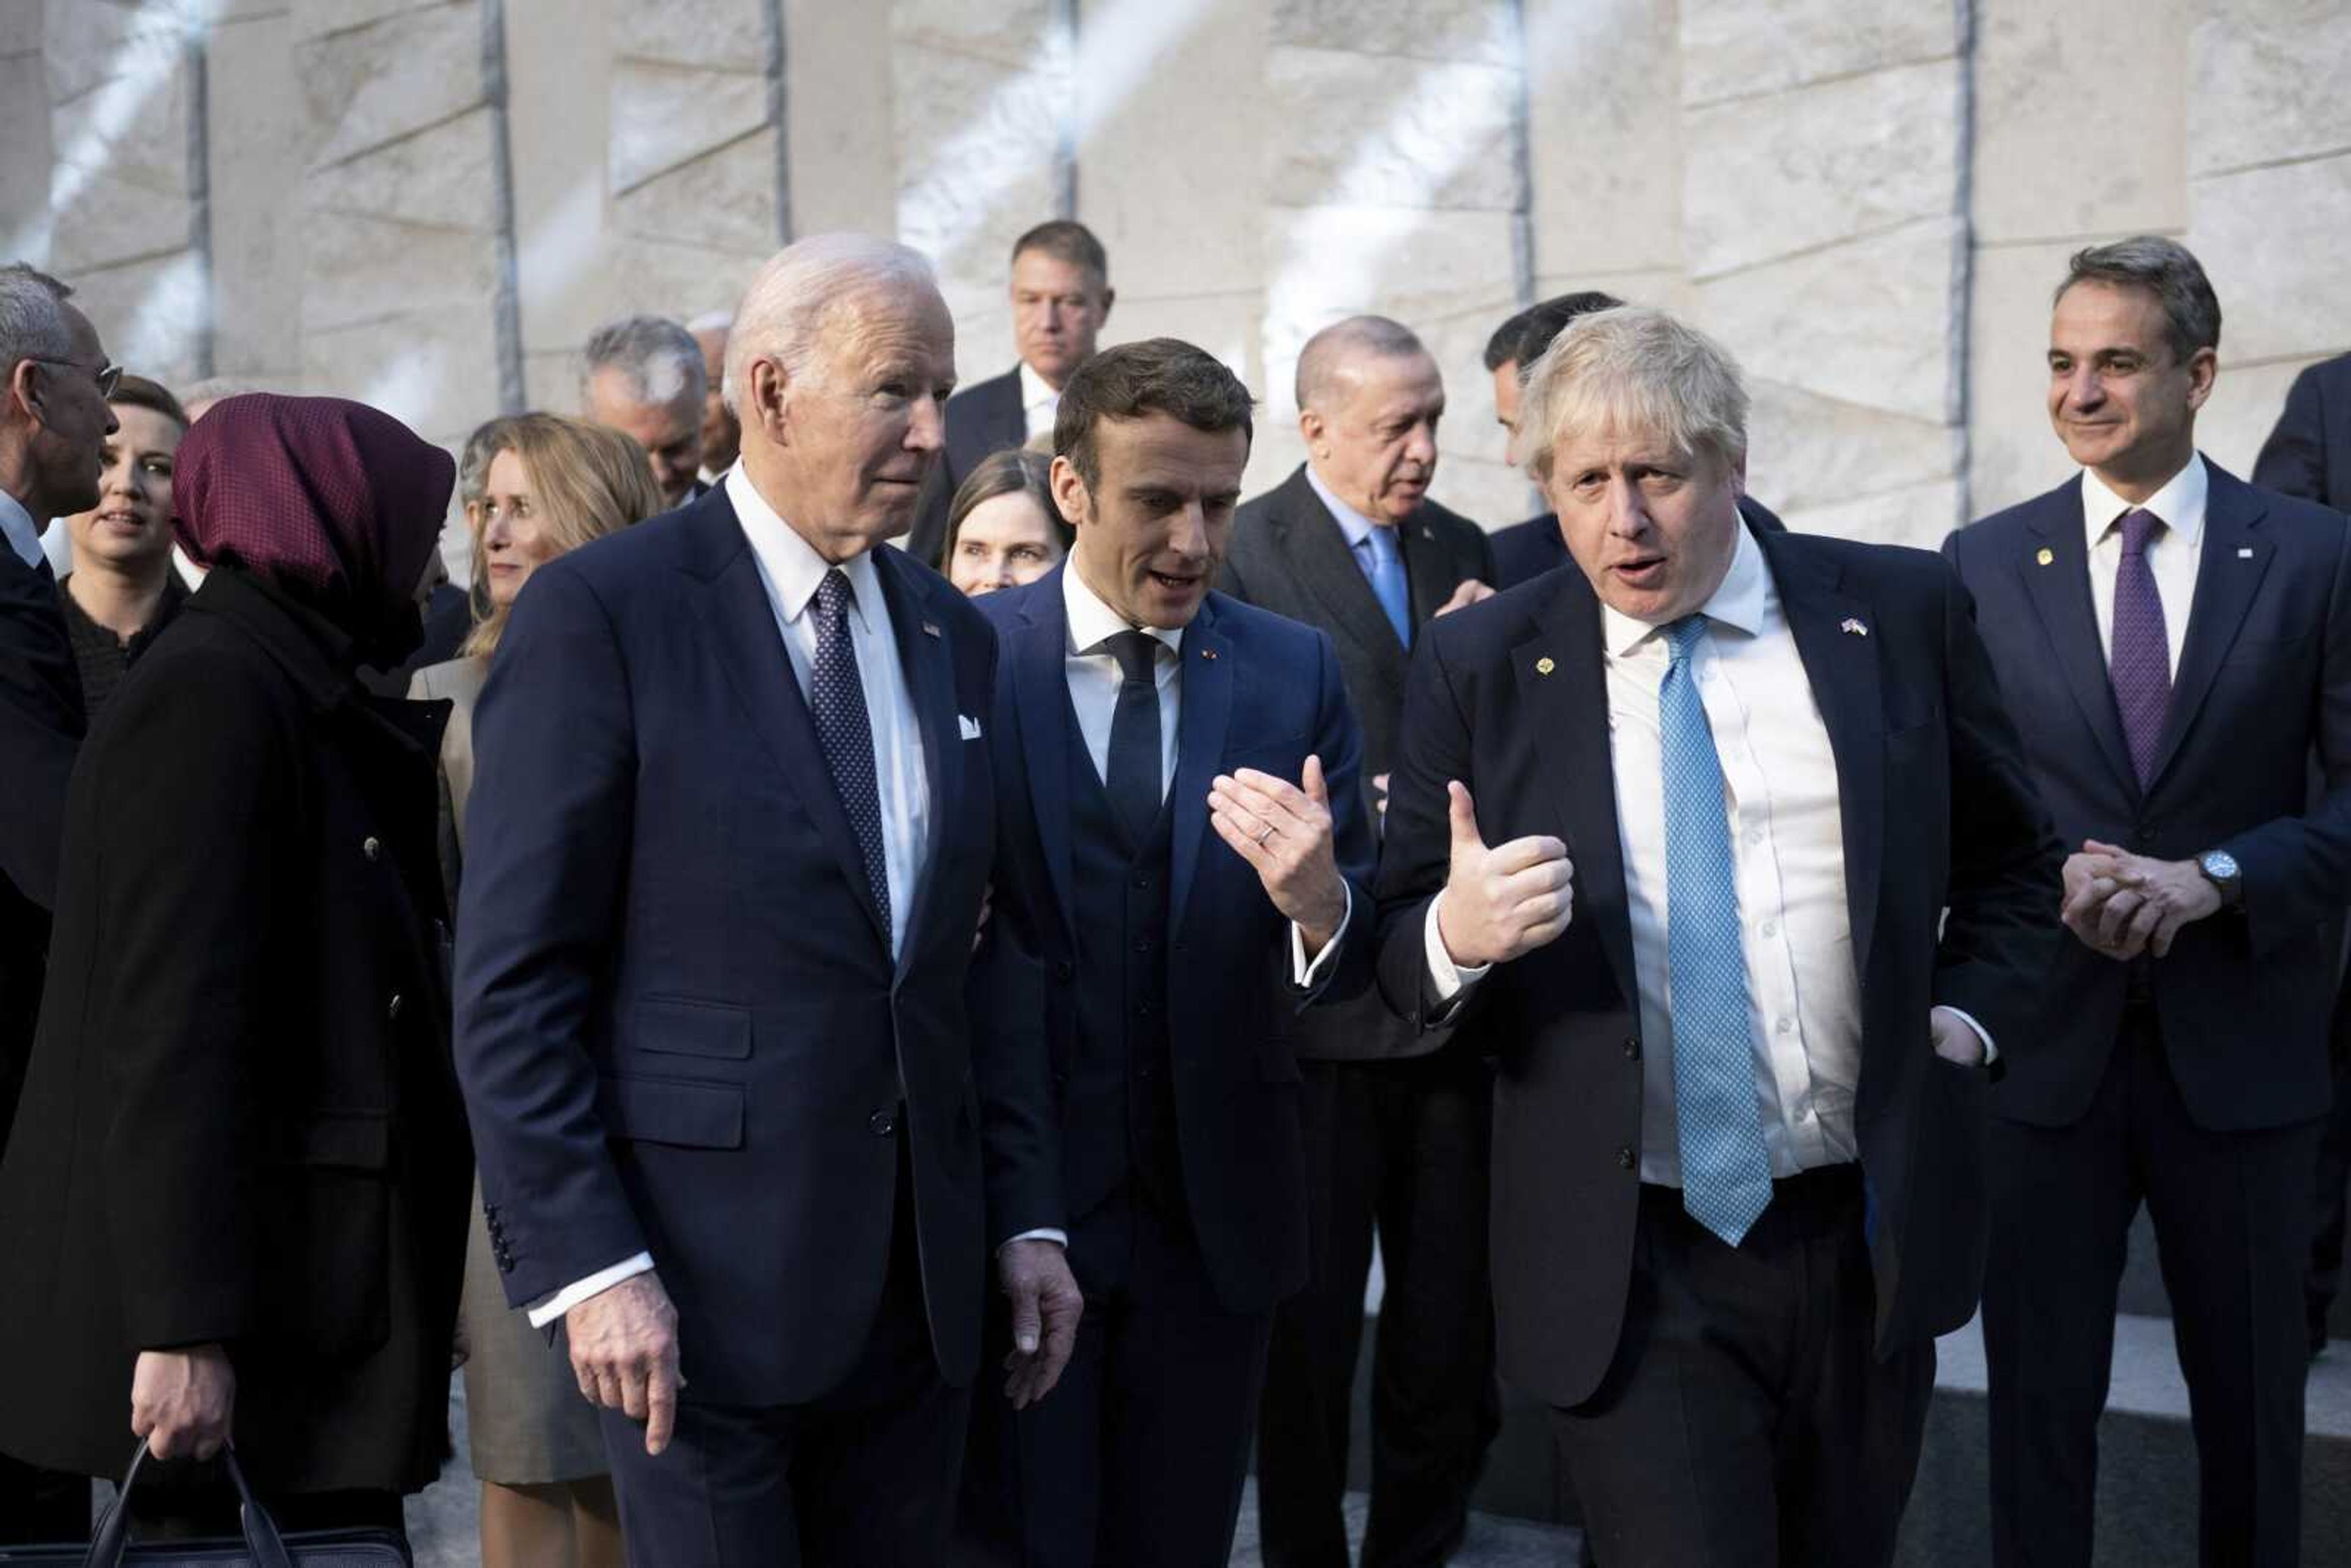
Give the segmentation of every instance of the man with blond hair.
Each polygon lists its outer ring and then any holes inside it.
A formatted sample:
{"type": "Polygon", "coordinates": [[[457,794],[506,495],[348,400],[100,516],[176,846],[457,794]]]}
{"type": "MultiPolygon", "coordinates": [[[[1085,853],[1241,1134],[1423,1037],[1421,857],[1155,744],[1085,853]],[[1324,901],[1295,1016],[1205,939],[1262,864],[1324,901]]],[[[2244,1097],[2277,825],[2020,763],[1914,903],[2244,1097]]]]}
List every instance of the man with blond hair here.
{"type": "Polygon", "coordinates": [[[1757,529],[1740,518],[1748,401],[1736,366],[1715,342],[1661,311],[1628,307],[1582,317],[1537,361],[1520,413],[1530,468],[1557,511],[1573,564],[1428,625],[1406,698],[1380,884],[1383,991],[1425,1028],[1458,1020],[1498,1050],[1491,1224],[1499,1364],[1507,1382],[1547,1402],[1602,1562],[1614,1568],[1764,1563],[1868,1565],[1888,1563],[1923,1437],[1937,1336],[1968,1321],[1981,1286],[1983,1104],[1998,1046],[2022,1034],[2024,990],[2048,953],[2059,856],[1957,580],[1931,553],[1757,529]]]}

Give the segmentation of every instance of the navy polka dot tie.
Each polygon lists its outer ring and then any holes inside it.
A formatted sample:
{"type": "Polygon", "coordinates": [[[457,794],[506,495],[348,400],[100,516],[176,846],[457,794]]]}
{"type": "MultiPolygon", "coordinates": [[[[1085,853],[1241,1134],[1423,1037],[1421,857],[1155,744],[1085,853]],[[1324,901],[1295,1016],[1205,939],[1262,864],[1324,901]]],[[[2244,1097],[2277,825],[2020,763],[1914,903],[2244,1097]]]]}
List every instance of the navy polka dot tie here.
{"type": "Polygon", "coordinates": [[[847,613],[855,595],[844,573],[837,568],[827,570],[816,593],[817,644],[810,676],[810,706],[820,743],[841,804],[859,845],[868,879],[885,931],[891,927],[891,907],[872,731],[847,613]]]}

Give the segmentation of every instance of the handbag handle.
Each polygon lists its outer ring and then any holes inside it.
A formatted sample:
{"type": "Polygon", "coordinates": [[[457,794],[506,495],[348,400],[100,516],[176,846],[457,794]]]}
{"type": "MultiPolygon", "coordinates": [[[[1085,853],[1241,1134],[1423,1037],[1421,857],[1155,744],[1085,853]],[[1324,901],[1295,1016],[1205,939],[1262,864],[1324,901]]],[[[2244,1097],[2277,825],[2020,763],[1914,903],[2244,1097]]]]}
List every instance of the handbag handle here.
{"type": "MultiPolygon", "coordinates": [[[[251,1490],[231,1445],[222,1449],[228,1473],[240,1497],[240,1523],[254,1568],[293,1568],[275,1522],[251,1490]]],[[[127,1502],[150,1451],[143,1439],[134,1453],[118,1488],[118,1496],[100,1518],[83,1562],[83,1568],[120,1568],[129,1542],[127,1502]]]]}

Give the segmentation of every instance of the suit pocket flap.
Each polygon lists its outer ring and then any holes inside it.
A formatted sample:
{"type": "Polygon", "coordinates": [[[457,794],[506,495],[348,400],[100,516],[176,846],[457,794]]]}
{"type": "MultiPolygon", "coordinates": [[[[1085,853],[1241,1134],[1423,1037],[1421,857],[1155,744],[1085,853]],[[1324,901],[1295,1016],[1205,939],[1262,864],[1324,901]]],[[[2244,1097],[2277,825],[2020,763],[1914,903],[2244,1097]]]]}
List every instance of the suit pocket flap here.
{"type": "Polygon", "coordinates": [[[311,1166],[381,1170],[390,1166],[391,1119],[385,1112],[313,1112],[287,1125],[280,1158],[288,1163],[311,1166]]]}
{"type": "Polygon", "coordinates": [[[634,1046],[646,1051],[724,1059],[746,1059],[752,1053],[752,1018],[748,1009],[729,1004],[670,998],[648,998],[638,1002],[634,1009],[634,1046]]]}
{"type": "Polygon", "coordinates": [[[600,1107],[609,1136],[628,1140],[716,1149],[740,1149],[744,1135],[744,1091],[737,1085],[632,1076],[605,1078],[601,1084],[600,1107]]]}

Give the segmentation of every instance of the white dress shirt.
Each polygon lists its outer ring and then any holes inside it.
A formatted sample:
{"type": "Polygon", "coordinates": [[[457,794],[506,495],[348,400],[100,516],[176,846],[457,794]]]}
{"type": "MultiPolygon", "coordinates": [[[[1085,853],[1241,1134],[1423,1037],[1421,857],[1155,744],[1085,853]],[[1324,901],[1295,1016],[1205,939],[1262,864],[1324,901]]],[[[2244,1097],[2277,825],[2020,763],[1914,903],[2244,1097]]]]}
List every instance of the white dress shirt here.
{"type": "Polygon", "coordinates": [[[6,546],[29,568],[37,570],[44,556],[40,528],[24,506],[6,491],[0,489],[0,535],[5,535],[6,546]]]}
{"type": "MultiPolygon", "coordinates": [[[[1857,1158],[1854,1116],[1862,1041],[1861,997],[1848,914],[1838,776],[1830,739],[1761,548],[1742,527],[1726,579],[1702,610],[1708,624],[1691,662],[1724,775],[1749,995],[1759,1112],[1774,1178],[1857,1158]]],[[[1641,1180],[1667,1186],[1680,1185],[1669,960],[1666,815],[1658,691],[1671,662],[1662,630],[1601,608],[1612,764],[1644,1042],[1641,1180]]],[[[1431,977],[1440,999],[1451,998],[1489,971],[1456,968],[1442,946],[1434,901],[1425,930],[1431,977]]]]}
{"type": "Polygon", "coordinates": [[[1024,360],[1017,368],[1023,406],[1026,439],[1032,440],[1042,434],[1049,435],[1054,428],[1061,394],[1043,382],[1024,360]]]}
{"type": "MultiPolygon", "coordinates": [[[[840,565],[854,593],[848,619],[872,737],[891,910],[891,944],[893,956],[903,949],[909,913],[915,900],[932,823],[922,736],[876,569],[869,551],[840,565]]],[[[727,495],[751,546],[796,683],[807,698],[818,632],[811,602],[830,564],[768,504],[738,464],[725,479],[727,495]]],[[[528,1309],[532,1326],[543,1327],[585,1300],[655,1265],[650,1254],[641,1253],[569,1286],[528,1309]]]]}
{"type": "MultiPolygon", "coordinates": [[[[2165,525],[2151,535],[2146,555],[2163,608],[2171,675],[2177,677],[2185,643],[2199,573],[2210,478],[2201,456],[2192,454],[2187,465],[2142,505],[2165,525]]],[[[2100,643],[2111,659],[2114,601],[2122,550],[2121,517],[2134,506],[2115,493],[2086,467],[2081,476],[2090,584],[2100,643]]]]}

